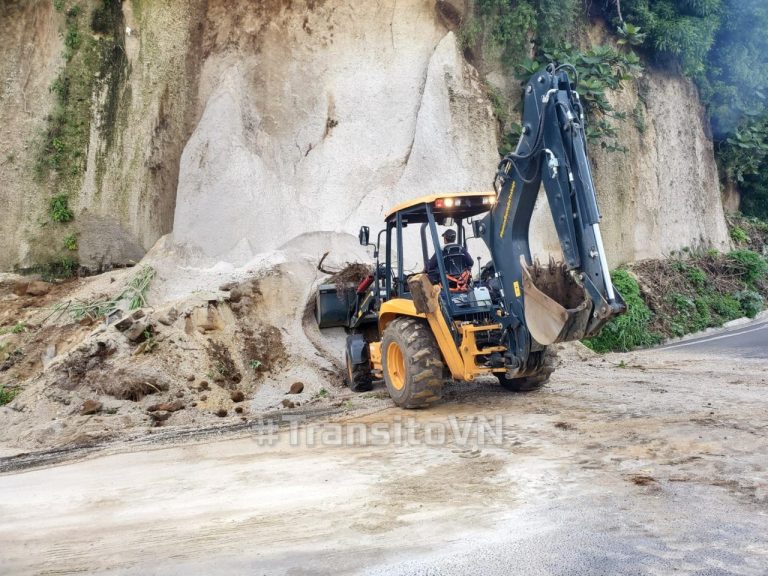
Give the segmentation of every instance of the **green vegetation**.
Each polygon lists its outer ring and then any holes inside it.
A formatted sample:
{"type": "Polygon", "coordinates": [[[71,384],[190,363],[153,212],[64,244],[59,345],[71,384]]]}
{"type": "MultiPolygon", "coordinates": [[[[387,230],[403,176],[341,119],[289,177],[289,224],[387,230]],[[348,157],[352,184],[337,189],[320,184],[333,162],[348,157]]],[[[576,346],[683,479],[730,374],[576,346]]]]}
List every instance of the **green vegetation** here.
{"type": "Polygon", "coordinates": [[[717,143],[717,157],[725,177],[730,181],[738,183],[743,195],[741,208],[747,214],[768,220],[768,113],[757,117],[745,119],[729,136],[717,143]]]}
{"type": "Polygon", "coordinates": [[[71,221],[74,217],[73,213],[69,207],[69,198],[67,194],[59,194],[52,197],[49,201],[49,213],[50,217],[54,222],[63,223],[71,221]]]}
{"type": "Polygon", "coordinates": [[[64,256],[34,268],[28,272],[40,274],[43,280],[50,282],[59,279],[66,279],[76,276],[79,268],[79,264],[77,260],[69,256],[64,256]]]}
{"type": "Polygon", "coordinates": [[[747,317],[753,318],[765,308],[765,298],[757,292],[753,290],[745,290],[735,293],[734,297],[738,302],[741,309],[747,317]]]}
{"type": "Polygon", "coordinates": [[[77,251],[78,249],[77,235],[73,233],[67,236],[64,240],[64,246],[66,250],[73,251],[77,251]]]}
{"type": "MultiPolygon", "coordinates": [[[[47,119],[47,126],[39,152],[36,167],[38,178],[45,180],[58,192],[54,199],[66,198],[79,190],[86,163],[86,154],[89,143],[92,117],[99,118],[107,150],[111,145],[121,88],[127,69],[127,60],[124,49],[121,0],[102,0],[91,14],[85,9],[86,3],[80,4],[71,0],[54,0],[54,8],[65,16],[63,35],[65,65],[50,88],[56,97],[56,106],[47,119]],[[94,103],[98,103],[98,109],[94,111],[94,103]]],[[[74,217],[70,210],[59,214],[64,219],[52,218],[58,222],[66,222],[74,217]]]]}
{"type": "Polygon", "coordinates": [[[745,315],[741,308],[739,303],[733,295],[710,293],[692,298],[686,295],[678,293],[672,293],[667,298],[667,303],[671,304],[675,313],[668,320],[668,328],[671,336],[682,336],[686,334],[703,330],[707,328],[720,326],[725,322],[739,318],[745,315]]]}
{"type": "MultiPolygon", "coordinates": [[[[738,184],[743,194],[742,209],[747,214],[768,219],[768,59],[764,58],[768,50],[768,7],[764,0],[622,0],[621,5],[625,20],[641,27],[648,34],[642,49],[658,64],[679,68],[695,80],[708,111],[716,146],[716,154],[723,177],[738,184]]],[[[615,3],[609,1],[606,5],[606,15],[619,24],[615,3]]]]}
{"type": "MultiPolygon", "coordinates": [[[[613,120],[624,120],[624,115],[615,112],[607,97],[607,92],[620,89],[625,81],[636,78],[642,70],[640,59],[629,48],[643,43],[644,35],[639,27],[628,24],[619,27],[620,45],[626,48],[617,50],[608,46],[597,46],[584,50],[577,49],[579,30],[583,29],[586,17],[580,0],[522,0],[512,3],[506,0],[476,0],[474,17],[467,19],[461,32],[461,41],[466,51],[475,56],[498,52],[502,61],[524,83],[536,71],[550,62],[569,63],[575,66],[580,77],[579,90],[592,121],[588,126],[588,137],[610,150],[622,150],[616,139],[617,133],[613,120]]],[[[489,88],[488,93],[501,128],[500,154],[505,154],[513,148],[519,136],[520,126],[511,119],[509,104],[497,90],[489,88]]]]}
{"type": "Polygon", "coordinates": [[[640,27],[629,23],[623,22],[617,29],[617,33],[619,37],[618,45],[625,46],[627,45],[632,46],[640,46],[646,41],[647,34],[643,32],[640,27]]]}
{"type": "MultiPolygon", "coordinates": [[[[716,34],[721,22],[721,0],[623,0],[621,4],[624,20],[640,27],[646,35],[647,39],[645,43],[647,50],[659,63],[678,62],[686,73],[693,76],[705,73],[707,55],[714,43],[716,34]]],[[[619,16],[613,12],[615,7],[614,3],[610,3],[608,15],[619,16]]]]}
{"type": "Polygon", "coordinates": [[[732,214],[727,216],[731,238],[736,244],[738,248],[746,248],[768,257],[768,222],[758,218],[732,214]]]}
{"type": "Polygon", "coordinates": [[[702,269],[695,265],[692,265],[687,267],[684,271],[686,277],[691,284],[693,286],[698,289],[704,288],[707,282],[707,277],[705,273],[702,269]]]}
{"type": "Polygon", "coordinates": [[[490,42],[501,50],[503,59],[509,63],[513,63],[530,50],[529,33],[536,27],[536,10],[530,1],[524,0],[517,2],[513,6],[506,0],[478,0],[475,6],[482,28],[488,32],[490,42]]]}
{"type": "Polygon", "coordinates": [[[651,330],[651,312],[641,296],[637,280],[626,269],[620,269],[613,272],[613,282],[626,301],[628,308],[627,313],[613,320],[606,325],[598,336],[584,341],[586,345],[598,352],[617,351],[626,351],[639,347],[655,345],[661,341],[661,336],[651,330]]]}
{"type": "Polygon", "coordinates": [[[730,236],[733,241],[737,244],[742,244],[748,241],[749,238],[745,230],[739,226],[734,226],[730,231],[730,236]]]}
{"type": "Polygon", "coordinates": [[[677,337],[711,327],[717,327],[728,321],[746,316],[754,317],[764,309],[768,288],[768,261],[757,252],[744,248],[725,254],[712,251],[703,254],[689,254],[684,258],[636,263],[632,267],[632,277],[626,269],[614,271],[614,283],[628,304],[628,313],[611,321],[596,338],[584,342],[597,352],[620,351],[654,344],[664,337],[677,337]]]}
{"type": "Polygon", "coordinates": [[[262,366],[262,362],[256,359],[253,359],[249,361],[249,366],[252,370],[256,371],[262,366]]]}
{"type": "Polygon", "coordinates": [[[768,262],[759,254],[747,249],[742,249],[731,252],[727,257],[731,265],[732,270],[736,273],[745,281],[748,286],[754,286],[768,274],[768,262]]]}
{"type": "Polygon", "coordinates": [[[0,406],[5,405],[9,403],[19,394],[20,390],[16,388],[9,388],[5,385],[0,385],[0,406]]]}
{"type": "Polygon", "coordinates": [[[17,322],[14,326],[7,326],[0,329],[0,335],[9,334],[9,333],[16,334],[24,333],[27,330],[26,323],[22,322],[17,322]]]}
{"type": "Polygon", "coordinates": [[[582,4],[580,0],[519,0],[513,3],[506,0],[476,0],[474,14],[475,18],[468,19],[462,31],[462,37],[465,47],[478,48],[481,53],[492,47],[501,51],[502,59],[508,66],[512,67],[529,55],[534,46],[553,48],[575,40],[580,26],[585,20],[582,14],[582,4]],[[478,47],[478,42],[485,45],[478,47]]]}
{"type": "Polygon", "coordinates": [[[146,298],[149,287],[156,274],[155,269],[149,266],[143,266],[128,283],[124,289],[115,297],[107,300],[79,301],[67,301],[56,306],[54,311],[60,313],[67,312],[73,319],[78,321],[84,318],[89,318],[95,320],[109,315],[115,311],[122,302],[128,301],[128,310],[134,310],[146,306],[146,298]]]}

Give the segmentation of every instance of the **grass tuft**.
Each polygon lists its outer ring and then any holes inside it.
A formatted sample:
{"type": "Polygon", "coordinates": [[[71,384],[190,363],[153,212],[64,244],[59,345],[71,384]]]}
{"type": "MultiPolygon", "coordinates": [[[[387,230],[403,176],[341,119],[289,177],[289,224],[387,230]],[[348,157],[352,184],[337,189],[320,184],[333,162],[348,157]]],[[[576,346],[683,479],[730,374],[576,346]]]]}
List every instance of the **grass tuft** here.
{"type": "Polygon", "coordinates": [[[4,385],[0,385],[0,407],[9,403],[19,394],[20,390],[15,388],[9,388],[4,385]]]}
{"type": "Polygon", "coordinates": [[[626,269],[620,269],[613,272],[613,282],[626,301],[628,308],[627,313],[612,320],[604,327],[598,336],[584,341],[587,346],[597,352],[620,351],[627,351],[638,347],[655,345],[661,341],[661,336],[650,329],[651,319],[651,312],[642,298],[637,280],[626,269]]]}

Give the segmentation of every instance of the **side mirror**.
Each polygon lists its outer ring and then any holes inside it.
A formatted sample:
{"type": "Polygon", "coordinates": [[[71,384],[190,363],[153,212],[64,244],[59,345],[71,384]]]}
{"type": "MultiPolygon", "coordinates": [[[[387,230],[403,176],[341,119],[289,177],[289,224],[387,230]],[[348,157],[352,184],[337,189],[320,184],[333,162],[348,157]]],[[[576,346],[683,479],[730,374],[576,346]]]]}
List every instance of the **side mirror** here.
{"type": "Polygon", "coordinates": [[[359,233],[359,239],[360,245],[365,246],[369,246],[369,240],[370,230],[368,226],[361,226],[359,233]]]}
{"type": "Polygon", "coordinates": [[[479,220],[475,220],[477,221],[472,221],[472,226],[474,238],[482,238],[485,232],[486,228],[484,223],[479,220]]]}

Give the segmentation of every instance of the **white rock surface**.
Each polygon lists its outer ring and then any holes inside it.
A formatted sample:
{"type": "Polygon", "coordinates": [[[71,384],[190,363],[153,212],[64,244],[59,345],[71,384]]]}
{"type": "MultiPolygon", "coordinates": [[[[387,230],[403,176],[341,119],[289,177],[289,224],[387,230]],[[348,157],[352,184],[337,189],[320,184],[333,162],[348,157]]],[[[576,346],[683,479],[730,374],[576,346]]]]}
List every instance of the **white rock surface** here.
{"type": "MultiPolygon", "coordinates": [[[[379,6],[337,3],[334,19],[354,18],[350,25],[340,29],[324,22],[310,34],[290,29],[304,25],[296,15],[278,29],[268,28],[259,54],[239,53],[212,57],[204,67],[202,84],[212,86],[202,117],[182,156],[173,235],[177,243],[199,250],[207,256],[241,265],[258,253],[274,249],[287,240],[310,231],[355,232],[362,223],[377,227],[386,208],[405,199],[434,192],[487,189],[497,160],[494,119],[475,72],[463,60],[453,33],[447,32],[435,18],[429,2],[415,1],[394,3],[391,24],[378,21],[379,6]],[[279,53],[291,56],[267,61],[262,55],[279,53]],[[335,30],[331,44],[321,38],[335,30]]],[[[317,12],[333,11],[328,5],[317,12]]]]}

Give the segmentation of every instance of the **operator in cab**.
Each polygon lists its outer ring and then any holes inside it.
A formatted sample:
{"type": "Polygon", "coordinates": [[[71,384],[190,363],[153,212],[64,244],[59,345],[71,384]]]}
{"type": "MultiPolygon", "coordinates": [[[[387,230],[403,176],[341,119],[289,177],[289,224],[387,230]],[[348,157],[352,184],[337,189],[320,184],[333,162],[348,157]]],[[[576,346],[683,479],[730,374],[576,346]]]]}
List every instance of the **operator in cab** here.
{"type": "MultiPolygon", "coordinates": [[[[472,268],[474,261],[465,247],[456,244],[456,231],[452,229],[448,229],[442,234],[443,242],[442,252],[444,258],[451,253],[451,259],[454,266],[458,265],[463,270],[447,270],[450,280],[452,275],[459,275],[472,268]]],[[[438,266],[437,255],[433,254],[429,260],[427,266],[427,273],[431,282],[435,284],[439,282],[439,270],[438,266]]]]}

